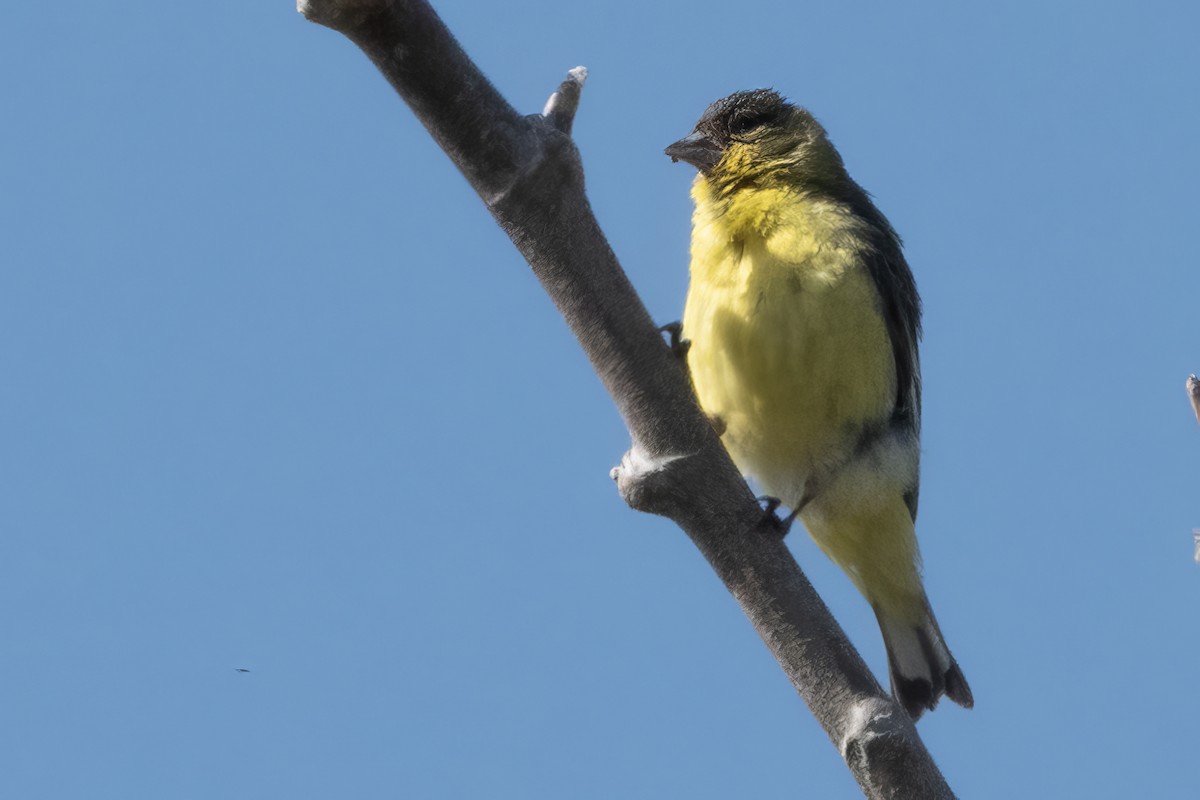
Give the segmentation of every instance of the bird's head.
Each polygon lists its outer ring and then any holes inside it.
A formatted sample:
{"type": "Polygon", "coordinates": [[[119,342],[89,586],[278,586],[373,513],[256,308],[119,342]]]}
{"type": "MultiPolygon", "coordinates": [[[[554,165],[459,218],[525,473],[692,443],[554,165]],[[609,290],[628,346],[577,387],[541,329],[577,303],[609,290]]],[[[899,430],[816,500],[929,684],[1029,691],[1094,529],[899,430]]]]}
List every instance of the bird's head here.
{"type": "Polygon", "coordinates": [[[732,190],[748,185],[768,185],[772,183],[835,185],[848,179],[842,161],[823,128],[807,110],[789,103],[771,88],[737,92],[713,103],[705,110],[690,135],[666,147],[665,152],[674,161],[684,161],[696,167],[705,178],[716,187],[732,190]]]}

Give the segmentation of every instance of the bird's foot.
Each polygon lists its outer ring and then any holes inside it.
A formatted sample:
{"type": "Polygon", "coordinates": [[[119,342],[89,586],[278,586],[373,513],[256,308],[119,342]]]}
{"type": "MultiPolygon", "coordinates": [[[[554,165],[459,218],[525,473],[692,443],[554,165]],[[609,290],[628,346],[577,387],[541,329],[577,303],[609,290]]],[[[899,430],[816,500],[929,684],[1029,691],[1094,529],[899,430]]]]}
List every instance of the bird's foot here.
{"type": "Polygon", "coordinates": [[[770,535],[776,536],[780,539],[785,538],[790,531],[791,527],[799,512],[799,509],[793,510],[787,517],[781,518],[776,511],[781,507],[782,502],[779,498],[768,496],[756,498],[764,504],[763,515],[757,527],[770,535]]]}
{"type": "Polygon", "coordinates": [[[669,345],[673,353],[681,362],[685,362],[687,354],[691,344],[690,341],[682,338],[682,324],[677,321],[659,327],[660,332],[669,334],[669,345]]]}

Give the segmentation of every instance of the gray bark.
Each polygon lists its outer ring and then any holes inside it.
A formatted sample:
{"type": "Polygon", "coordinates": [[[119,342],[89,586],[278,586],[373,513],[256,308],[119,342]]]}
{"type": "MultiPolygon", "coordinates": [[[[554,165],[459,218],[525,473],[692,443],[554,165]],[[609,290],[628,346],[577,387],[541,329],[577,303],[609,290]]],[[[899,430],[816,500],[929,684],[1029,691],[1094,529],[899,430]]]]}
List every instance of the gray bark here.
{"type": "Polygon", "coordinates": [[[612,473],[622,497],[635,509],[669,517],[685,531],[732,594],[847,763],[869,798],[949,798],[954,797],[907,716],[879,685],[780,540],[762,525],[764,513],[697,405],[686,376],[631,286],[595,219],[586,196],[581,161],[569,133],[586,72],[572,69],[540,115],[520,116],[477,69],[428,4],[417,0],[299,0],[298,9],[309,19],[346,35],[370,58],[476,190],[501,227],[510,236],[577,337],[628,426],[633,446],[612,473]]]}

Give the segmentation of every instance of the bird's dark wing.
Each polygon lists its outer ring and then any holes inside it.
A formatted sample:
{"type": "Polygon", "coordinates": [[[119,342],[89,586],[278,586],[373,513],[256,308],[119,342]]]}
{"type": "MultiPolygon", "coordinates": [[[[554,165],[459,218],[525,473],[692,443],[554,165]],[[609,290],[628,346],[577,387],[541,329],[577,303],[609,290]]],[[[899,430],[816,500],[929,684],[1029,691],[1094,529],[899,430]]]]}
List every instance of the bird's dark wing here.
{"type": "Polygon", "coordinates": [[[866,230],[861,236],[864,260],[880,299],[881,309],[892,345],[897,381],[897,395],[893,413],[893,424],[906,425],[919,434],[921,406],[921,384],[918,345],[921,334],[921,305],[914,278],[903,254],[900,238],[863,189],[852,183],[843,199],[859,219],[867,223],[866,230]]]}
{"type": "Polygon", "coordinates": [[[894,422],[907,424],[919,433],[921,408],[921,383],[918,344],[921,333],[921,307],[913,276],[901,251],[898,240],[893,233],[874,245],[865,256],[868,268],[878,292],[886,325],[892,346],[897,378],[897,394],[893,417],[894,422]]]}
{"type": "MultiPolygon", "coordinates": [[[[921,421],[921,382],[918,343],[921,334],[920,301],[912,274],[901,251],[898,238],[889,230],[889,235],[866,255],[867,266],[878,292],[887,330],[891,341],[897,380],[897,395],[891,421],[891,427],[911,432],[914,437],[919,436],[921,421]]],[[[904,500],[913,520],[917,518],[919,483],[915,480],[904,494],[904,500]]]]}
{"type": "MultiPolygon", "coordinates": [[[[914,278],[903,254],[900,238],[863,189],[852,183],[844,198],[859,219],[867,222],[866,231],[861,237],[863,259],[877,291],[881,309],[892,346],[897,384],[891,427],[909,431],[919,437],[921,421],[921,379],[918,347],[921,334],[921,304],[914,278]]],[[[917,515],[919,485],[915,481],[903,497],[914,521],[917,515]]]]}

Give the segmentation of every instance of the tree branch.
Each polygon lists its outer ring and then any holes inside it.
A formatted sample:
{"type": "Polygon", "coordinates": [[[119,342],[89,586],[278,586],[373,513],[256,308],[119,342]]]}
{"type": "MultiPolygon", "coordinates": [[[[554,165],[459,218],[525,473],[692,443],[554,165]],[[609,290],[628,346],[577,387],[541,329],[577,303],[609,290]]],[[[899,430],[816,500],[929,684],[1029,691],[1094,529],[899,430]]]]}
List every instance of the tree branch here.
{"type": "Polygon", "coordinates": [[[690,384],[619,265],[593,215],[585,194],[581,160],[569,134],[587,71],[574,68],[550,98],[542,115],[520,116],[478,70],[428,4],[420,0],[299,0],[298,9],[309,19],[345,34],[367,54],[469,181],[524,256],[573,331],[630,429],[632,447],[612,474],[622,496],[632,508],[670,517],[688,534],[739,604],[840,752],[868,798],[951,798],[952,794],[905,713],[879,685],[780,540],[762,529],[763,512],[694,399],[690,384]]]}

